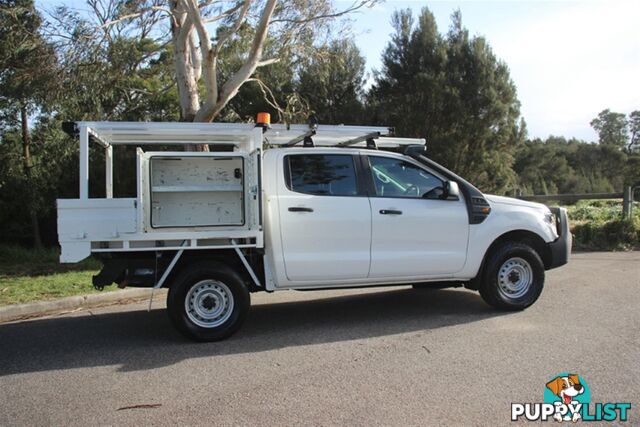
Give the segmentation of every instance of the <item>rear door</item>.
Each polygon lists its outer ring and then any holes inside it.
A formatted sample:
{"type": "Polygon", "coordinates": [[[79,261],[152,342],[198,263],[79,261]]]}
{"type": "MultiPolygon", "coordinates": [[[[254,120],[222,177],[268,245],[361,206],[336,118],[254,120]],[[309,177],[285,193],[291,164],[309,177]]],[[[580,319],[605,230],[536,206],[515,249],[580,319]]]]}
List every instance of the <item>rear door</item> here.
{"type": "Polygon", "coordinates": [[[327,282],[366,278],[369,270],[371,235],[371,214],[369,200],[357,173],[356,162],[359,156],[350,154],[318,153],[314,150],[308,154],[291,154],[284,156],[285,188],[278,187],[281,241],[286,274],[290,282],[327,282]]]}
{"type": "Polygon", "coordinates": [[[456,200],[440,200],[444,181],[433,173],[412,162],[381,154],[364,156],[364,162],[370,181],[372,220],[372,236],[370,278],[400,277],[428,277],[439,276],[446,277],[460,270],[465,265],[469,230],[468,216],[463,198],[456,200]]]}

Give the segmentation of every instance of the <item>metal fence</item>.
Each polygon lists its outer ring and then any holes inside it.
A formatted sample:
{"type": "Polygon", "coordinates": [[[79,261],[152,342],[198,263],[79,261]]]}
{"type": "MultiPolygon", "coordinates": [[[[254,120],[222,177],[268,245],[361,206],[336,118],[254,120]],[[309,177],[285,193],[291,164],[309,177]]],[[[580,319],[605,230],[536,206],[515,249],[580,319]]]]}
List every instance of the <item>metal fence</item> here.
{"type": "Polygon", "coordinates": [[[572,203],[581,200],[614,199],[622,199],[622,211],[623,217],[629,219],[632,217],[633,211],[634,195],[636,191],[640,189],[640,185],[633,187],[629,186],[625,188],[623,192],[617,193],[596,193],[574,194],[539,195],[525,196],[518,196],[518,198],[523,200],[544,202],[545,201],[555,201],[572,203]]]}

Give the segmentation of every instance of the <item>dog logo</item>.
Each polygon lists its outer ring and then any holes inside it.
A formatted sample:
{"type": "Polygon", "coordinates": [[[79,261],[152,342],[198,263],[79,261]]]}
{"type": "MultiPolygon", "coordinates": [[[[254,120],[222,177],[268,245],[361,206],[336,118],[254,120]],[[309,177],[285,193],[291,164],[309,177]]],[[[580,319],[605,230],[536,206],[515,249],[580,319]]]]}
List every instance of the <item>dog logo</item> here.
{"type": "Polygon", "coordinates": [[[600,423],[605,422],[619,423],[628,421],[631,413],[631,402],[591,402],[591,391],[584,379],[580,375],[561,372],[545,383],[543,402],[511,402],[511,422],[520,420],[560,422],[567,421],[574,423],[578,421],[585,422],[595,421],[600,423]]]}
{"type": "MultiPolygon", "coordinates": [[[[563,405],[572,408],[578,408],[582,403],[575,398],[585,392],[585,387],[581,384],[579,376],[574,374],[570,374],[565,376],[559,376],[546,383],[546,387],[556,396],[561,400],[553,402],[556,407],[559,408],[563,405]]],[[[562,412],[558,410],[554,415],[554,419],[559,422],[562,422],[563,420],[575,422],[582,418],[579,411],[575,411],[570,414],[568,412],[563,416],[562,412]]]]}

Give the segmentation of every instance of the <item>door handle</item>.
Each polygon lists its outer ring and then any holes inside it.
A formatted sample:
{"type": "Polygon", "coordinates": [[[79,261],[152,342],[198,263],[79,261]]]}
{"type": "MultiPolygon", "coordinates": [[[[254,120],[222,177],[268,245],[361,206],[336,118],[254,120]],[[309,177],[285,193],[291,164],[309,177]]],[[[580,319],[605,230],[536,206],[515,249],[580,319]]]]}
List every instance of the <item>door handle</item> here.
{"type": "Polygon", "coordinates": [[[304,207],[290,207],[289,206],[288,211],[293,212],[313,212],[313,210],[312,208],[304,207]]]}
{"type": "Polygon", "coordinates": [[[385,215],[401,215],[402,213],[402,211],[398,210],[388,210],[382,209],[384,210],[380,210],[379,213],[385,215]]]}

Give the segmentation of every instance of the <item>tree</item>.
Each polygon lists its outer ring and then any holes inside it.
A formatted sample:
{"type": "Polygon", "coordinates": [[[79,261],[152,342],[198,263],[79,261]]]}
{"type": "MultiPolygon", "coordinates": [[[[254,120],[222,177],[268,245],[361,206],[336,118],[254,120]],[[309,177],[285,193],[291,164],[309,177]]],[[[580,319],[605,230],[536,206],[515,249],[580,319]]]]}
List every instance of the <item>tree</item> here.
{"type": "Polygon", "coordinates": [[[528,141],[519,147],[516,154],[516,161],[513,168],[519,176],[520,188],[523,194],[548,194],[571,193],[580,193],[588,191],[585,183],[572,167],[569,162],[570,153],[573,149],[574,141],[569,141],[561,137],[550,137],[544,141],[539,139],[528,141]]]}
{"type": "Polygon", "coordinates": [[[510,78],[507,66],[496,58],[485,39],[481,37],[471,37],[463,26],[460,13],[455,11],[448,34],[444,37],[438,32],[433,14],[425,7],[415,23],[410,10],[397,12],[392,20],[395,30],[392,39],[383,54],[383,66],[369,95],[376,122],[392,123],[400,134],[413,137],[426,137],[431,157],[472,180],[485,190],[502,192],[515,191],[517,180],[512,168],[515,147],[524,140],[524,126],[520,119],[519,106],[515,87],[510,78]]]}
{"type": "MultiPolygon", "coordinates": [[[[168,9],[157,0],[143,0],[135,3],[138,7],[136,11],[124,14],[104,24],[105,27],[140,17],[145,13],[165,12],[169,22],[182,120],[187,121],[209,122],[219,116],[224,108],[238,93],[243,84],[249,81],[258,69],[276,63],[281,59],[279,55],[264,58],[265,45],[270,32],[279,42],[280,51],[285,51],[304,37],[323,28],[322,23],[374,3],[376,0],[358,0],[344,10],[336,11],[329,0],[293,0],[280,4],[275,0],[255,1],[251,0],[235,1],[205,1],[200,3],[196,0],[168,0],[168,9]],[[243,54],[243,62],[223,82],[219,81],[218,65],[221,52],[225,45],[236,37],[245,22],[254,28],[253,37],[243,54]],[[210,33],[208,24],[218,25],[213,38],[210,33]],[[204,95],[201,101],[199,83],[202,78],[204,95]]],[[[192,147],[199,150],[208,150],[207,146],[192,147]]]]}
{"type": "Polygon", "coordinates": [[[621,191],[624,185],[625,177],[623,173],[629,163],[630,158],[624,152],[613,146],[587,143],[579,140],[552,136],[544,140],[536,139],[525,143],[518,148],[514,168],[519,177],[520,188],[524,194],[587,193],[621,191]]]}
{"type": "MultiPolygon", "coordinates": [[[[216,120],[221,121],[235,121],[252,122],[257,111],[263,111],[271,113],[273,121],[285,122],[289,123],[300,120],[306,121],[309,115],[308,107],[297,93],[296,78],[301,63],[307,52],[312,50],[313,38],[305,38],[298,43],[295,49],[282,50],[279,40],[270,35],[265,42],[264,53],[267,57],[279,56],[280,60],[269,66],[259,68],[240,88],[237,95],[232,98],[216,120]]],[[[252,40],[255,29],[246,24],[241,27],[234,39],[227,42],[221,51],[218,63],[219,79],[224,80],[228,79],[241,66],[245,59],[244,54],[252,40]]]]}
{"type": "Polygon", "coordinates": [[[86,0],[93,13],[80,13],[65,6],[57,8],[52,14],[45,28],[47,37],[54,43],[59,56],[61,72],[61,91],[64,95],[57,100],[57,111],[67,120],[177,120],[179,115],[173,58],[173,53],[163,40],[163,36],[155,34],[153,29],[162,18],[161,10],[145,14],[135,19],[112,22],[112,17],[128,13],[135,2],[115,0],[86,0]]]}
{"type": "Polygon", "coordinates": [[[334,40],[329,45],[320,48],[313,57],[303,63],[300,72],[298,91],[302,97],[308,101],[310,107],[317,118],[322,123],[358,124],[362,120],[363,104],[362,104],[365,68],[365,60],[360,51],[352,40],[334,40]]]}
{"type": "Polygon", "coordinates": [[[625,147],[628,139],[628,124],[625,114],[613,112],[608,109],[605,109],[599,113],[597,117],[592,120],[590,124],[598,134],[600,144],[621,148],[625,147]]]}
{"type": "Polygon", "coordinates": [[[629,151],[640,148],[640,110],[635,110],[629,114],[629,118],[628,122],[630,134],[630,138],[628,147],[627,147],[629,151]]]}
{"type": "Polygon", "coordinates": [[[3,128],[12,128],[19,124],[21,136],[23,173],[24,177],[22,184],[24,201],[30,218],[34,246],[42,247],[39,227],[35,189],[32,180],[33,174],[32,170],[33,166],[31,151],[32,139],[30,131],[29,116],[37,107],[39,102],[45,99],[51,91],[56,73],[56,58],[52,46],[45,41],[40,33],[41,18],[36,10],[32,0],[0,0],[0,71],[0,106],[3,111],[3,128]]]}

